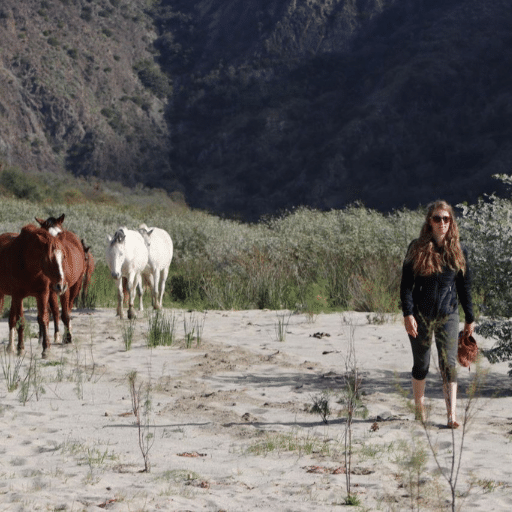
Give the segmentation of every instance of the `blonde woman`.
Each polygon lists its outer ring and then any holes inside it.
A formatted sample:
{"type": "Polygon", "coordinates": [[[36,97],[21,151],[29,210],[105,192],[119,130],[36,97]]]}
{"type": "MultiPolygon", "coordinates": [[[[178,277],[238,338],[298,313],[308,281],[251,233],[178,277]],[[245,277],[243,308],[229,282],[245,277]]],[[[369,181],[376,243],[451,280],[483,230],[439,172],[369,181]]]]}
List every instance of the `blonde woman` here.
{"type": "Polygon", "coordinates": [[[456,416],[457,376],[456,368],[459,324],[458,302],[460,301],[465,317],[464,331],[472,336],[474,328],[474,319],[471,295],[471,278],[466,249],[460,245],[458,228],[452,207],[445,201],[439,200],[428,205],[426,218],[419,237],[410,244],[403,266],[401,285],[401,300],[405,327],[410,339],[413,356],[412,385],[417,418],[425,422],[426,418],[424,403],[425,379],[429,370],[432,336],[434,336],[438,353],[439,367],[443,381],[443,389],[446,403],[448,428],[458,428],[456,416]]]}

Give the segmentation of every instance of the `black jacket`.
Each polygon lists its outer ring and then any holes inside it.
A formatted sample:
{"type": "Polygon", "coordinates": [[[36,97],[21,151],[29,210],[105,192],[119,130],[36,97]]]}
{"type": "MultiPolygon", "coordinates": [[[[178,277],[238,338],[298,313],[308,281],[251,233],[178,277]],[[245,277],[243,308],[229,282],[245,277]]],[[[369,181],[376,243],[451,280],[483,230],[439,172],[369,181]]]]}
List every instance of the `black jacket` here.
{"type": "Polygon", "coordinates": [[[457,311],[459,299],[463,309],[466,323],[472,323],[474,319],[471,295],[471,275],[466,248],[462,247],[466,263],[466,270],[464,274],[461,270],[457,272],[445,266],[442,272],[426,276],[414,275],[412,262],[406,260],[403,265],[400,293],[401,303],[404,316],[413,315],[417,318],[433,319],[449,315],[457,311]]]}

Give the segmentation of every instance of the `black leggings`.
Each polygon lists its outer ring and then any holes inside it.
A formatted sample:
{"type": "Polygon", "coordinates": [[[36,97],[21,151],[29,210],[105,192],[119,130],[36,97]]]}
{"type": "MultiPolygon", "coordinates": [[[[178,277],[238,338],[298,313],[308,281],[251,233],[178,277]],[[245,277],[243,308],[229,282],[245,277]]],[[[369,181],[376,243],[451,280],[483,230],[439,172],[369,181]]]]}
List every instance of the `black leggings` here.
{"type": "Polygon", "coordinates": [[[434,333],[437,348],[439,364],[439,368],[444,381],[449,382],[457,382],[457,370],[456,366],[457,360],[459,321],[459,314],[456,312],[448,316],[435,319],[422,319],[415,317],[418,324],[418,334],[416,338],[409,336],[412,348],[414,364],[412,370],[412,377],[418,380],[424,380],[429,371],[432,337],[434,333]]]}

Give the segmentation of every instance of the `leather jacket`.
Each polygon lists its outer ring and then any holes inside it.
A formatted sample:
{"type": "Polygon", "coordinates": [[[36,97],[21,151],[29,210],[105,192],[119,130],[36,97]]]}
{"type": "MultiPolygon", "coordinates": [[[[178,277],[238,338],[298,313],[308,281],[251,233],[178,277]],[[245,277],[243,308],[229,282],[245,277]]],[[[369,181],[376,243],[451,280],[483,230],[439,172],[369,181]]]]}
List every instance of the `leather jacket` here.
{"type": "Polygon", "coordinates": [[[400,293],[401,304],[404,317],[412,314],[417,319],[434,319],[450,315],[458,311],[458,302],[459,300],[465,315],[465,323],[472,323],[474,319],[471,291],[471,275],[466,248],[462,246],[463,253],[466,260],[466,272],[452,270],[446,265],[441,272],[427,276],[415,275],[412,263],[406,259],[403,265],[400,293]]]}

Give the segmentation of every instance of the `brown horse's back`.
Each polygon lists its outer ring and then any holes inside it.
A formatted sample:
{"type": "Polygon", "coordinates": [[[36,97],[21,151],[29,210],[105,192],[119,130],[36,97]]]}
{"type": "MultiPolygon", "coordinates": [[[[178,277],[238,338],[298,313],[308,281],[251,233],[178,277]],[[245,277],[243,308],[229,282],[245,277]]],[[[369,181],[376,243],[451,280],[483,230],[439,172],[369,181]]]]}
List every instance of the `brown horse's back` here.
{"type": "Polygon", "coordinates": [[[82,282],[85,271],[85,253],[81,242],[73,232],[67,231],[57,234],[57,238],[62,241],[65,248],[65,266],[64,270],[69,287],[78,282],[82,282]]]}

